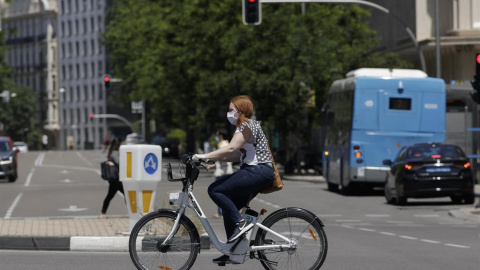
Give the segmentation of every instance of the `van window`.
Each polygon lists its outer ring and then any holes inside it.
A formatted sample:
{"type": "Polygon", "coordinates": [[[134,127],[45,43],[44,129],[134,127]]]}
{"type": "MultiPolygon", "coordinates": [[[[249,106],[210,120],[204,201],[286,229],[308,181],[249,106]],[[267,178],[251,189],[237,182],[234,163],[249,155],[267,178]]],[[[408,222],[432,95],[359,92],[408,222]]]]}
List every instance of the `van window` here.
{"type": "Polygon", "coordinates": [[[394,110],[411,110],[411,99],[409,98],[390,98],[389,101],[389,109],[394,110]]]}

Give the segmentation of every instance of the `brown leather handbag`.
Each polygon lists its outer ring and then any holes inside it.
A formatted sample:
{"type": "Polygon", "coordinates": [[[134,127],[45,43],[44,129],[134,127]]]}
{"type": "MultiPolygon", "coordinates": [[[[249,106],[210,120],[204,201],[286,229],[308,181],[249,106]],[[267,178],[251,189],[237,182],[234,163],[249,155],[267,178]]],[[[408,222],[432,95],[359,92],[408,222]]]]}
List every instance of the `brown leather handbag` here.
{"type": "Polygon", "coordinates": [[[269,150],[271,154],[272,164],[274,171],[274,178],[271,186],[260,192],[260,193],[265,194],[266,194],[281,190],[283,187],[283,182],[281,178],[278,170],[276,165],[271,151],[269,146],[269,150]]]}

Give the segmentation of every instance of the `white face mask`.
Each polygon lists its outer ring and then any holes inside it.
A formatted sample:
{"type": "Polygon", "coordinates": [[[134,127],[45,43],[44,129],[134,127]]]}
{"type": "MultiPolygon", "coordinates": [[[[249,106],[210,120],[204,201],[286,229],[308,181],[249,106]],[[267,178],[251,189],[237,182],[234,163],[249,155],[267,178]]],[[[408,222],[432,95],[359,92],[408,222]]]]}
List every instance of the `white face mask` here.
{"type": "Polygon", "coordinates": [[[227,118],[229,122],[233,125],[235,125],[237,123],[237,119],[239,118],[235,117],[235,113],[237,112],[233,111],[235,112],[227,112],[227,118]]]}

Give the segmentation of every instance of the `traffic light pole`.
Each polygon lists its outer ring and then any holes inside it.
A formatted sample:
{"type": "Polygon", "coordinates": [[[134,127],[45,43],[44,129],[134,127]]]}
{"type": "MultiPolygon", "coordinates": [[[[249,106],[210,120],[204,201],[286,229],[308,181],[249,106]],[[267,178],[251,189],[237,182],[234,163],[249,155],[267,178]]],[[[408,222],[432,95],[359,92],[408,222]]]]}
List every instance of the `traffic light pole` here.
{"type": "Polygon", "coordinates": [[[386,8],[371,2],[366,1],[362,0],[261,0],[261,3],[324,3],[347,4],[354,4],[365,5],[374,8],[383,12],[391,16],[404,27],[407,33],[411,39],[415,46],[420,59],[421,68],[426,73],[426,68],[424,56],[420,46],[416,40],[415,36],[409,27],[399,18],[392,13],[386,8]]]}
{"type": "Polygon", "coordinates": [[[131,123],[128,120],[121,116],[116,114],[93,114],[93,119],[100,118],[111,118],[120,120],[126,124],[130,128],[132,133],[133,133],[133,127],[131,123]]]}

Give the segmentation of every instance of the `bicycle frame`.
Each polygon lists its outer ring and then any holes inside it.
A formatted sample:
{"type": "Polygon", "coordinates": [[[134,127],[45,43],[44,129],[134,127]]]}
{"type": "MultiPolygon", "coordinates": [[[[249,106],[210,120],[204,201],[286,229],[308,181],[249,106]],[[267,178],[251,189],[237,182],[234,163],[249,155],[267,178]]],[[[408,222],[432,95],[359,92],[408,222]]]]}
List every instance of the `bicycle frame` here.
{"type": "Polygon", "coordinates": [[[230,260],[242,264],[244,263],[246,255],[250,252],[272,249],[289,249],[294,248],[298,245],[294,241],[279,234],[267,227],[256,221],[254,222],[254,226],[271,233],[281,239],[285,241],[286,244],[281,244],[261,246],[250,246],[250,241],[254,230],[253,228],[245,234],[246,235],[231,243],[226,243],[219,240],[212,228],[203,211],[195,198],[191,187],[182,189],[183,190],[179,195],[179,210],[172,230],[162,244],[168,244],[171,239],[178,228],[181,216],[184,214],[187,207],[191,208],[197,215],[214,246],[222,253],[230,256],[230,260]]]}

